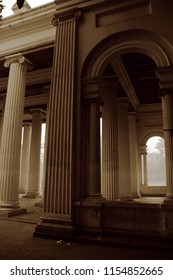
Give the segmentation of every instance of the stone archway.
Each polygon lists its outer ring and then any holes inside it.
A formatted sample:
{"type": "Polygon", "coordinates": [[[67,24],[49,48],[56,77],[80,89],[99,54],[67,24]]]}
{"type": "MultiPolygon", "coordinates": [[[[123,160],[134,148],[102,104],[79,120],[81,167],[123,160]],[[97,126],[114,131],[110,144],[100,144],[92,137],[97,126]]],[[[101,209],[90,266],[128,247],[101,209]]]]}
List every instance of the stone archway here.
{"type": "MultiPolygon", "coordinates": [[[[144,54],[152,59],[156,64],[158,68],[167,67],[173,64],[173,49],[169,42],[164,38],[158,35],[147,30],[128,30],[113,35],[103,40],[99,43],[95,47],[88,55],[83,66],[81,77],[82,79],[82,86],[83,98],[87,104],[95,102],[93,106],[97,107],[100,99],[100,83],[103,71],[107,65],[112,63],[112,61],[122,54],[136,52],[144,54]]],[[[99,170],[98,166],[99,164],[99,157],[97,156],[97,169],[98,173],[96,177],[97,177],[96,189],[99,190],[98,184],[99,170]]],[[[130,160],[126,157],[127,151],[123,154],[125,158],[122,159],[123,162],[130,160]]],[[[126,139],[129,135],[123,135],[121,140],[126,139]]],[[[130,174],[128,175],[128,180],[126,180],[126,186],[129,181],[130,174]]],[[[129,192],[124,196],[129,198],[129,192]]],[[[90,129],[90,125],[88,121],[88,129],[90,129]]],[[[110,140],[113,142],[116,140],[114,136],[114,140],[110,140]]],[[[100,147],[99,143],[96,147],[100,147]]],[[[124,169],[128,167],[124,165],[124,169]]],[[[85,135],[85,140],[88,137],[85,135]]],[[[116,180],[116,177],[111,180],[116,180]]],[[[128,143],[124,143],[124,147],[125,145],[128,143]]],[[[85,167],[86,171],[87,169],[86,165],[85,167]]],[[[98,190],[97,193],[101,193],[98,190]]],[[[88,115],[90,114],[88,110],[88,115]]],[[[85,147],[87,146],[85,142],[85,147]]],[[[124,178],[125,176],[121,176],[124,178]]]]}
{"type": "Polygon", "coordinates": [[[153,60],[157,65],[159,67],[165,67],[173,64],[173,48],[171,44],[164,38],[158,35],[147,30],[130,30],[124,31],[110,36],[99,43],[88,55],[83,66],[82,73],[82,78],[96,77],[100,76],[103,70],[107,64],[111,61],[114,56],[129,52],[138,52],[146,55],[153,59],[153,60]]]}

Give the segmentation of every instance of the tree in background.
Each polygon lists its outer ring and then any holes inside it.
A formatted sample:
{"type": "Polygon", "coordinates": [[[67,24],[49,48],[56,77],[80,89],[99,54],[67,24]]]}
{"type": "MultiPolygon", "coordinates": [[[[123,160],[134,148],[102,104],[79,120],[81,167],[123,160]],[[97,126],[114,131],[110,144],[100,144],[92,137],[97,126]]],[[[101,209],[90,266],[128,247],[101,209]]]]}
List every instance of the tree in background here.
{"type": "Polygon", "coordinates": [[[165,157],[165,147],[164,142],[162,138],[159,138],[157,144],[156,145],[156,149],[157,149],[161,160],[163,160],[165,157]]]}
{"type": "Polygon", "coordinates": [[[147,150],[148,172],[148,184],[151,185],[159,186],[160,185],[164,185],[166,184],[165,180],[166,180],[165,159],[165,148],[164,139],[160,137],[159,137],[157,142],[155,146],[155,150],[149,149],[147,150]]]}
{"type": "MultiPolygon", "coordinates": [[[[21,9],[23,7],[25,0],[17,0],[17,4],[19,9],[21,9]]],[[[2,11],[5,6],[4,7],[3,2],[4,1],[0,0],[0,20],[2,20],[2,14],[1,16],[2,11]]]]}
{"type": "Polygon", "coordinates": [[[1,21],[2,17],[1,13],[4,7],[3,4],[3,2],[4,1],[0,0],[0,19],[1,21]]]}

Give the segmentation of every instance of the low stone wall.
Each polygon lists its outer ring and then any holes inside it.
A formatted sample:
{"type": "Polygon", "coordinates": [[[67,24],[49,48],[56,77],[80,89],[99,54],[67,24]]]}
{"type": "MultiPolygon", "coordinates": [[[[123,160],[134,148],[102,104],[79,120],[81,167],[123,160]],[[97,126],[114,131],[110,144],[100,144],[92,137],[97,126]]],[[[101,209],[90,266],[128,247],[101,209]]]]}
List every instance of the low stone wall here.
{"type": "Polygon", "coordinates": [[[157,204],[155,203],[139,203],[132,201],[125,202],[115,201],[105,201],[100,203],[92,201],[88,202],[75,202],[74,209],[74,214],[75,228],[79,231],[90,233],[92,234],[94,232],[106,236],[108,235],[112,237],[119,233],[130,234],[137,234],[157,236],[165,237],[166,236],[173,236],[173,206],[165,206],[164,203],[157,204]]]}

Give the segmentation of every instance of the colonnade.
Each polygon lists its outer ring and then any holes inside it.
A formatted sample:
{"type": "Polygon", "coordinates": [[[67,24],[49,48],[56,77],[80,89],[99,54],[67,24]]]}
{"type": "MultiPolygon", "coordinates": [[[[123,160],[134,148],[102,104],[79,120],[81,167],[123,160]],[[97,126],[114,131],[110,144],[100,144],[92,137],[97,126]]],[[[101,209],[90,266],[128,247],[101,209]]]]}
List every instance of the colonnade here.
{"type": "Polygon", "coordinates": [[[136,121],[133,115],[128,115],[128,103],[127,98],[117,98],[116,93],[118,86],[115,77],[106,77],[102,78],[83,79],[82,90],[85,109],[84,125],[85,129],[84,133],[83,150],[85,164],[83,165],[85,169],[83,181],[87,181],[84,193],[87,201],[89,197],[96,198],[104,198],[107,200],[132,200],[132,193],[134,197],[139,197],[138,168],[137,136],[136,127],[136,121]],[[102,135],[100,135],[100,114],[102,117],[102,135]],[[101,151],[100,148],[100,139],[102,144],[101,151]],[[133,176],[130,174],[133,170],[133,176]]]}
{"type": "MultiPolygon", "coordinates": [[[[87,206],[94,203],[98,204],[104,201],[128,201],[140,196],[139,185],[139,153],[143,154],[144,186],[147,182],[146,147],[142,147],[138,152],[136,113],[129,111],[129,104],[127,98],[118,98],[117,92],[118,86],[115,77],[89,77],[81,81],[81,101],[84,113],[81,127],[82,141],[81,171],[83,175],[80,194],[78,200],[79,205],[84,202],[87,206]],[[100,117],[102,117],[102,142],[100,134],[100,117]]],[[[80,11],[76,9],[71,11],[67,15],[61,14],[55,16],[53,22],[56,27],[56,34],[52,76],[52,83],[49,102],[47,122],[46,152],[44,186],[44,210],[41,224],[37,228],[47,228],[54,233],[55,227],[66,232],[73,229],[72,221],[73,217],[73,200],[75,189],[73,176],[75,165],[73,152],[74,140],[74,80],[76,22],[80,15],[80,11]]],[[[0,207],[16,209],[20,208],[19,201],[19,191],[26,192],[25,197],[36,197],[39,193],[39,181],[41,130],[43,111],[37,109],[31,110],[32,118],[32,129],[30,123],[24,123],[23,145],[20,168],[20,156],[24,101],[27,71],[32,69],[32,64],[20,53],[6,58],[5,66],[10,67],[9,77],[1,137],[0,158],[0,207]]],[[[166,200],[173,201],[173,114],[172,108],[173,104],[172,86],[170,89],[170,82],[172,74],[172,67],[158,69],[162,95],[164,136],[166,147],[167,187],[166,200]]]]}
{"type": "Polygon", "coordinates": [[[10,210],[22,211],[19,204],[19,192],[27,192],[28,197],[36,197],[39,192],[40,157],[42,116],[43,112],[39,109],[30,110],[30,112],[33,116],[32,119],[32,123],[24,123],[23,145],[22,154],[21,153],[21,143],[22,129],[24,105],[26,82],[26,78],[27,70],[32,70],[32,63],[25,58],[22,54],[18,54],[7,57],[4,66],[10,68],[6,99],[4,103],[5,105],[1,115],[0,134],[1,145],[0,146],[0,207],[10,210]]]}

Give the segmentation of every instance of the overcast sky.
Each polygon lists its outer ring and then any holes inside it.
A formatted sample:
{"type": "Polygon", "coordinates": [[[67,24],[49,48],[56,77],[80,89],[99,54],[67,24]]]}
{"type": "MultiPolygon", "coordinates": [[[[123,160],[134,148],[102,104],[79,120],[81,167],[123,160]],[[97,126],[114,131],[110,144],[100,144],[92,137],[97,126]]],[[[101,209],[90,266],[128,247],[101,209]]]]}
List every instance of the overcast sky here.
{"type": "MultiPolygon", "coordinates": [[[[5,7],[2,13],[3,17],[5,17],[13,14],[13,10],[12,12],[11,7],[15,4],[16,0],[3,0],[3,4],[5,7]]],[[[50,3],[48,2],[53,2],[53,0],[27,0],[27,1],[32,8],[38,6],[42,5],[43,4],[50,3]]]]}

